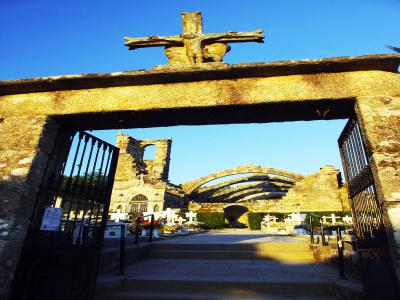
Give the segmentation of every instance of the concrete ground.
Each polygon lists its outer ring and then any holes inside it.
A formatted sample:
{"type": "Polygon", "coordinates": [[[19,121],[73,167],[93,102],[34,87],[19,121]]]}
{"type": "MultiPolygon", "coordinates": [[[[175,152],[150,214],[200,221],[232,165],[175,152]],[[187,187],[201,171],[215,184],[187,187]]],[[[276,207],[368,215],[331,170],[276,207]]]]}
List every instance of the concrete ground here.
{"type": "Polygon", "coordinates": [[[307,239],[304,237],[286,236],[274,235],[266,234],[261,231],[254,231],[246,229],[225,229],[223,230],[214,230],[199,234],[186,236],[178,237],[171,239],[161,241],[157,241],[157,243],[182,244],[242,244],[240,243],[256,244],[260,243],[264,244],[273,243],[304,243],[307,239]]]}

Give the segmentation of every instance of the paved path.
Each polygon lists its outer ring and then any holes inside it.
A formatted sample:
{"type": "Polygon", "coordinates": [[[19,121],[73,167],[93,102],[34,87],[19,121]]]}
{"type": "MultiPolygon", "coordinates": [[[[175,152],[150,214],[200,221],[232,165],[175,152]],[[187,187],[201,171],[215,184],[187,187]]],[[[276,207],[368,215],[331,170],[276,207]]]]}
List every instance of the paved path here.
{"type": "Polygon", "coordinates": [[[285,236],[271,235],[263,233],[258,231],[244,230],[227,229],[225,230],[215,230],[200,234],[178,237],[169,240],[159,241],[160,243],[181,244],[238,244],[244,243],[253,244],[264,243],[262,244],[273,243],[302,243],[307,242],[304,238],[291,236],[285,236]]]}
{"type": "Polygon", "coordinates": [[[329,266],[317,264],[300,264],[258,259],[246,260],[238,260],[182,259],[148,259],[135,263],[126,270],[126,275],[131,278],[142,279],[162,279],[173,278],[176,280],[215,280],[236,281],[267,282],[271,281],[284,282],[308,281],[312,282],[318,279],[318,281],[334,281],[338,279],[338,270],[329,266]]]}

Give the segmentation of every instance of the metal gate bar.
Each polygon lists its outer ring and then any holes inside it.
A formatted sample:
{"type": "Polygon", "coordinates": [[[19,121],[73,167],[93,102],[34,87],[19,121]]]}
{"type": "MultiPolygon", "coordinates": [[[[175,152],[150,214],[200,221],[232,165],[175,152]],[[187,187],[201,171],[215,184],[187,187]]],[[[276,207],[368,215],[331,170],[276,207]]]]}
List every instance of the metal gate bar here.
{"type": "Polygon", "coordinates": [[[382,213],[376,194],[373,177],[369,161],[371,154],[367,152],[362,137],[358,122],[354,119],[349,119],[345,127],[338,140],[340,152],[344,168],[355,226],[355,231],[359,248],[378,248],[382,247],[385,241],[382,213]]]}

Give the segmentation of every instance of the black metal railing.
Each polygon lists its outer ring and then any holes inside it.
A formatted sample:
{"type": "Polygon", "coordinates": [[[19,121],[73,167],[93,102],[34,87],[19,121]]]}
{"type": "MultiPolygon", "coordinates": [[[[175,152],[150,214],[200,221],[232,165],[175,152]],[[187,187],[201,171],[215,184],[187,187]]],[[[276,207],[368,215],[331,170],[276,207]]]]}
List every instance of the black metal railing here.
{"type": "Polygon", "coordinates": [[[338,225],[336,229],[336,240],[337,244],[338,260],[339,275],[340,279],[344,279],[345,277],[344,255],[344,242],[342,238],[342,230],[345,228],[342,226],[338,225]]]}
{"type": "Polygon", "coordinates": [[[140,241],[140,235],[142,230],[141,225],[141,221],[145,219],[143,218],[150,217],[149,237],[148,240],[149,243],[152,243],[153,238],[154,222],[154,214],[148,214],[150,215],[139,216],[136,220],[135,239],[135,245],[138,245],[140,241]]]}
{"type": "MultiPolygon", "coordinates": [[[[324,227],[323,220],[322,216],[317,215],[315,214],[309,213],[309,218],[310,228],[309,226],[310,234],[310,240],[311,244],[315,244],[316,242],[316,240],[314,234],[314,228],[315,228],[314,224],[314,220],[318,220],[317,223],[320,230],[321,240],[321,244],[324,245],[326,244],[325,228],[324,227]]],[[[318,238],[317,244],[318,243],[320,242],[318,238]]]]}

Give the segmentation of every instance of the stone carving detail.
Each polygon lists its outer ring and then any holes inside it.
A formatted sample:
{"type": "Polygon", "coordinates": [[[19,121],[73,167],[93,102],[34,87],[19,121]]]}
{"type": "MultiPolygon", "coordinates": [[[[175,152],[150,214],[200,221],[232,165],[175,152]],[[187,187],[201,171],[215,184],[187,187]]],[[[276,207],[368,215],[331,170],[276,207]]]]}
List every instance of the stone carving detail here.
{"type": "Polygon", "coordinates": [[[224,55],[231,49],[226,43],[241,42],[256,42],[263,43],[264,34],[262,29],[249,32],[231,32],[216,34],[203,34],[202,16],[200,12],[182,13],[183,33],[178,36],[152,36],[145,38],[135,38],[125,37],[125,45],[129,47],[130,51],[138,48],[164,46],[166,55],[168,59],[169,64],[174,65],[189,65],[200,64],[208,62],[222,62],[224,55]]]}

